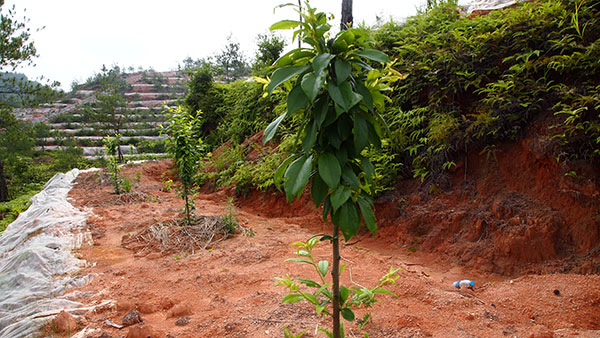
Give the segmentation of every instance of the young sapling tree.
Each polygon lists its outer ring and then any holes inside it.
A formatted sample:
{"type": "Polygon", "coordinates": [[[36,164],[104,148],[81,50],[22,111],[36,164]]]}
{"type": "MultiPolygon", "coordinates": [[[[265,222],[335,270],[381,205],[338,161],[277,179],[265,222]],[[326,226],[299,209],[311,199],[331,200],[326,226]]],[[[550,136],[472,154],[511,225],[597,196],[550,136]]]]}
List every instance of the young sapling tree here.
{"type": "MultiPolygon", "coordinates": [[[[301,12],[298,5],[288,4],[279,6],[294,6],[302,17],[303,21],[283,20],[271,26],[271,30],[284,29],[295,29],[293,36],[304,42],[305,47],[292,50],[279,58],[274,64],[275,70],[266,89],[270,95],[281,85],[287,92],[287,111],[271,123],[264,132],[264,143],[272,139],[282,121],[293,116],[299,120],[298,138],[301,142],[300,150],[284,161],[275,174],[276,179],[283,179],[287,200],[291,201],[302,194],[307,184],[311,182],[311,195],[316,207],[323,207],[323,219],[330,217],[333,225],[332,235],[322,235],[319,239],[331,241],[333,254],[331,271],[332,281],[331,301],[333,322],[333,331],[325,333],[334,337],[343,336],[343,329],[340,325],[340,312],[346,320],[354,320],[354,315],[350,307],[346,306],[349,288],[340,289],[339,279],[340,269],[339,236],[340,231],[346,241],[356,236],[362,221],[374,236],[377,230],[372,197],[374,166],[364,153],[372,147],[380,147],[383,130],[388,128],[379,112],[383,110],[386,97],[383,92],[390,90],[390,84],[401,76],[390,68],[387,55],[377,50],[371,49],[368,35],[363,31],[356,29],[347,29],[330,38],[328,18],[325,13],[318,12],[306,2],[301,12]]],[[[314,300],[313,295],[305,297],[296,295],[283,301],[314,300]]],[[[328,313],[323,308],[329,304],[317,302],[318,313],[328,313]]],[[[317,263],[317,269],[324,278],[325,263],[317,263]]],[[[317,296],[327,288],[317,288],[317,296]]]]}
{"type": "Polygon", "coordinates": [[[175,159],[175,167],[179,176],[181,183],[177,189],[178,193],[185,203],[184,210],[187,224],[191,225],[192,221],[191,216],[195,209],[194,202],[196,191],[194,184],[198,168],[198,162],[201,158],[202,154],[202,140],[195,136],[195,124],[198,120],[180,107],[171,111],[169,125],[165,127],[163,133],[168,134],[167,145],[167,152],[175,159]]]}

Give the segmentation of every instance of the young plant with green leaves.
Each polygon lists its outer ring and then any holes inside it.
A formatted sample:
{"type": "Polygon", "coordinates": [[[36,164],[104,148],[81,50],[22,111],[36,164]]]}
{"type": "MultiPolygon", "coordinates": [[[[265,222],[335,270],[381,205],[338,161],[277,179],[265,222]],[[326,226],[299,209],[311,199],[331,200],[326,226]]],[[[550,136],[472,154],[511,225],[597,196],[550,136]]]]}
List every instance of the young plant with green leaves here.
{"type": "Polygon", "coordinates": [[[165,127],[163,132],[168,135],[167,146],[167,152],[175,159],[175,167],[181,182],[176,191],[185,202],[185,214],[188,225],[192,223],[191,216],[195,209],[194,202],[196,191],[194,183],[198,168],[198,163],[202,156],[202,139],[195,137],[195,124],[198,120],[180,107],[171,111],[169,125],[165,127]]]}
{"type": "MultiPolygon", "coordinates": [[[[301,12],[300,7],[289,3],[281,6],[295,6],[303,21],[283,20],[271,26],[271,30],[284,29],[295,29],[294,36],[304,42],[305,48],[297,48],[280,57],[274,64],[275,70],[266,88],[270,95],[280,86],[287,92],[287,110],[266,128],[263,141],[267,142],[274,136],[283,119],[293,117],[299,119],[298,139],[301,143],[299,150],[283,162],[275,174],[276,179],[284,179],[284,188],[288,201],[300,196],[311,181],[311,195],[316,206],[323,207],[323,219],[330,217],[333,224],[332,235],[323,235],[321,240],[331,240],[333,249],[332,270],[332,294],[331,299],[333,323],[332,337],[341,337],[340,312],[343,305],[339,282],[340,265],[339,236],[340,231],[347,241],[357,234],[362,221],[374,236],[377,229],[372,198],[374,166],[364,153],[372,147],[380,147],[383,130],[387,127],[379,112],[383,110],[386,97],[383,93],[398,76],[386,64],[389,60],[383,52],[370,48],[371,43],[367,34],[363,31],[356,29],[345,30],[332,37],[328,34],[331,26],[325,13],[318,12],[306,2],[301,12]]],[[[350,319],[351,315],[347,314],[343,318],[350,319]]]]}
{"type": "Polygon", "coordinates": [[[121,167],[120,169],[119,161],[117,155],[117,150],[119,143],[120,135],[116,133],[115,137],[108,136],[103,139],[104,147],[107,158],[107,168],[114,190],[115,194],[120,194],[124,192],[123,186],[123,182],[119,175],[121,167]]]}
{"type": "MultiPolygon", "coordinates": [[[[293,303],[305,300],[313,305],[317,314],[322,316],[327,315],[332,315],[328,307],[333,301],[332,284],[327,282],[326,278],[331,263],[327,260],[316,260],[313,254],[313,250],[323,237],[323,235],[316,235],[304,242],[296,242],[291,245],[298,248],[296,252],[297,257],[285,260],[311,265],[320,279],[316,280],[301,278],[293,278],[288,275],[276,278],[277,284],[286,287],[290,293],[282,299],[284,303],[293,303]]],[[[400,268],[390,268],[389,272],[380,278],[376,286],[371,288],[355,285],[348,288],[340,284],[339,291],[340,312],[343,318],[349,321],[355,321],[354,310],[360,308],[369,308],[378,301],[376,294],[388,294],[398,297],[383,286],[394,283],[399,277],[397,273],[400,268]]],[[[371,317],[370,312],[366,312],[358,325],[361,330],[371,317]]],[[[332,333],[324,329],[319,330],[330,337],[332,333]]],[[[342,336],[344,331],[343,324],[339,323],[342,336]]],[[[341,266],[340,273],[345,270],[345,265],[341,266]]],[[[365,338],[369,335],[364,333],[365,338]]]]}

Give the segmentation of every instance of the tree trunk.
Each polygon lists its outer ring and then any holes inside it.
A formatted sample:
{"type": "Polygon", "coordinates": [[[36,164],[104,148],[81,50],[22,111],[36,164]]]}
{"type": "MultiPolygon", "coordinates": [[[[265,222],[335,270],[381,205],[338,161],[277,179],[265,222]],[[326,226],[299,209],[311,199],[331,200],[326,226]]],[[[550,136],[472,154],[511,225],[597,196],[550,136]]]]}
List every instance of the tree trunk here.
{"type": "Polygon", "coordinates": [[[353,20],[352,11],[352,0],[342,0],[342,10],[341,23],[341,27],[340,25],[341,30],[346,30],[351,27],[352,27],[353,20]]]}
{"type": "Polygon", "coordinates": [[[1,159],[0,162],[0,202],[4,202],[8,200],[8,190],[5,177],[4,168],[4,163],[1,159]]]}
{"type": "Polygon", "coordinates": [[[333,287],[332,285],[333,298],[332,303],[333,301],[333,338],[341,338],[340,329],[340,308],[339,275],[339,264],[340,260],[339,247],[339,230],[337,225],[334,225],[333,230],[333,248],[332,271],[331,270],[332,277],[333,287]]]}
{"type": "MultiPolygon", "coordinates": [[[[299,12],[301,13],[299,14],[300,22],[304,21],[303,20],[302,13],[302,7],[301,0],[298,0],[299,12]]],[[[301,41],[299,37],[298,40],[298,48],[301,48],[301,41]]]]}

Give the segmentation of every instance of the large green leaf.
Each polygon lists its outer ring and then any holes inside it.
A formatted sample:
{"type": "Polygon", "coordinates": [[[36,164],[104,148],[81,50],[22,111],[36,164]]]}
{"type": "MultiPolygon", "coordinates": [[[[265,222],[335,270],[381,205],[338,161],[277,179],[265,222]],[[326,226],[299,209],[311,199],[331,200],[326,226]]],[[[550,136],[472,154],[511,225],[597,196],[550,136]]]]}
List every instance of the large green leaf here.
{"type": "Polygon", "coordinates": [[[279,125],[283,120],[286,117],[287,113],[285,113],[281,115],[276,119],[269,124],[265,130],[263,136],[263,144],[265,144],[270,140],[272,139],[276,132],[279,125]]]}
{"type": "Polygon", "coordinates": [[[321,95],[315,105],[315,110],[314,108],[313,112],[317,127],[320,129],[327,116],[329,105],[328,95],[321,95]]]}
{"type": "Polygon", "coordinates": [[[343,204],[338,211],[334,213],[333,222],[339,226],[342,233],[346,241],[350,240],[357,233],[360,223],[360,217],[356,208],[355,204],[350,200],[343,204]]]}
{"type": "Polygon", "coordinates": [[[352,193],[352,190],[345,186],[340,184],[334,191],[331,195],[331,201],[334,212],[348,200],[352,193]]]}
{"type": "Polygon", "coordinates": [[[357,152],[361,152],[365,148],[368,146],[369,140],[369,129],[367,124],[368,122],[359,114],[355,114],[354,119],[353,134],[355,147],[357,152]]]}
{"type": "Polygon", "coordinates": [[[360,81],[357,81],[355,88],[359,94],[363,97],[363,102],[367,108],[371,111],[375,110],[374,109],[373,101],[372,96],[368,88],[363,85],[360,81]]]}
{"type": "Polygon", "coordinates": [[[366,49],[364,50],[357,51],[353,54],[355,54],[368,59],[372,61],[378,62],[385,63],[389,62],[389,57],[384,53],[380,51],[372,49],[366,49]]]}
{"type": "Polygon", "coordinates": [[[311,190],[311,194],[313,201],[317,207],[319,207],[327,195],[329,191],[329,188],[325,182],[321,179],[320,175],[315,175],[314,177],[313,175],[311,190]]]}
{"type": "Polygon", "coordinates": [[[358,200],[358,204],[361,211],[362,216],[368,229],[369,229],[374,237],[376,234],[377,228],[375,216],[371,208],[370,204],[366,200],[362,198],[358,200]]]}
{"type": "Polygon", "coordinates": [[[273,74],[269,83],[266,88],[266,89],[270,95],[273,91],[273,90],[283,83],[295,76],[307,71],[311,67],[308,65],[304,65],[300,66],[291,66],[277,69],[273,74]]]}
{"type": "Polygon", "coordinates": [[[334,102],[342,108],[342,112],[346,112],[362,100],[362,95],[353,92],[351,84],[347,80],[338,86],[332,82],[328,83],[328,91],[330,95],[334,102]]]}
{"type": "Polygon", "coordinates": [[[279,166],[275,172],[274,175],[274,183],[278,186],[281,182],[283,179],[285,172],[290,164],[298,155],[294,154],[285,159],[279,166]]]}
{"type": "Polygon", "coordinates": [[[320,155],[318,161],[318,170],[319,174],[323,180],[331,189],[335,189],[339,183],[341,175],[341,168],[339,163],[336,157],[333,153],[328,152],[320,155]]]}
{"type": "Polygon", "coordinates": [[[294,28],[302,24],[301,22],[293,20],[282,20],[270,26],[270,31],[277,30],[282,30],[294,28]]]}
{"type": "Polygon", "coordinates": [[[356,189],[360,189],[360,184],[358,179],[351,167],[347,166],[345,166],[342,172],[342,177],[344,181],[352,187],[356,189]]]}
{"type": "Polygon", "coordinates": [[[331,61],[334,57],[334,55],[327,53],[323,53],[313,58],[312,66],[315,73],[318,74],[323,73],[323,72],[327,67],[331,61]]]}
{"type": "Polygon", "coordinates": [[[302,146],[305,152],[306,155],[310,154],[311,150],[314,145],[316,141],[317,135],[317,128],[315,120],[311,120],[305,129],[305,135],[302,141],[302,146]]]}
{"type": "Polygon", "coordinates": [[[314,71],[309,73],[305,74],[301,81],[301,85],[304,92],[311,102],[313,102],[322,87],[324,83],[324,76],[321,75],[317,76],[314,71]]]}
{"type": "Polygon", "coordinates": [[[287,102],[288,116],[292,115],[305,106],[309,101],[308,97],[305,94],[300,85],[296,85],[290,92],[287,98],[287,102]]]}
{"type": "Polygon", "coordinates": [[[286,171],[285,175],[284,175],[287,180],[284,184],[284,188],[286,193],[287,200],[290,201],[302,191],[308,182],[313,166],[313,157],[305,155],[292,162],[286,171]]]}
{"type": "Polygon", "coordinates": [[[347,79],[351,72],[351,67],[349,63],[343,60],[339,59],[337,59],[334,66],[335,69],[336,79],[338,85],[345,81],[347,79]]]}

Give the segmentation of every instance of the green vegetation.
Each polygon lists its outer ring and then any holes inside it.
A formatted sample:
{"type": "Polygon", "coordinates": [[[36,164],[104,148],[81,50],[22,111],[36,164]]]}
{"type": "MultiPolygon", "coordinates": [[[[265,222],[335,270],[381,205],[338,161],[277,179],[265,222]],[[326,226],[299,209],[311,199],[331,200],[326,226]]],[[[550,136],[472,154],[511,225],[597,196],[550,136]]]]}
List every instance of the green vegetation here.
{"type": "MultiPolygon", "coordinates": [[[[313,305],[317,314],[321,316],[332,315],[326,305],[330,304],[334,301],[330,283],[327,283],[326,278],[330,265],[328,260],[316,261],[312,251],[320,241],[317,235],[304,242],[295,242],[290,246],[297,247],[296,253],[297,257],[287,259],[285,260],[309,265],[313,267],[318,277],[318,281],[302,278],[293,278],[288,275],[281,277],[276,277],[276,284],[284,287],[289,290],[289,294],[284,297],[283,303],[294,303],[300,301],[306,301],[313,305]]],[[[375,297],[379,294],[386,294],[398,297],[383,286],[394,284],[399,277],[397,273],[400,269],[391,268],[388,273],[381,277],[376,286],[370,288],[355,286],[348,287],[340,286],[340,293],[341,315],[348,321],[355,321],[354,310],[360,308],[368,309],[379,300],[375,297]]],[[[359,324],[360,329],[372,318],[370,312],[366,312],[359,324]]],[[[319,330],[331,338],[331,333],[323,328],[319,330]]],[[[342,265],[340,273],[346,270],[346,266],[342,265]]],[[[364,333],[364,337],[368,337],[368,333],[364,333]]],[[[343,324],[341,330],[343,337],[343,324]]]]}
{"type": "MultiPolygon", "coordinates": [[[[523,137],[531,122],[543,120],[550,124],[546,153],[558,160],[583,159],[597,166],[600,153],[600,103],[599,10],[597,1],[554,1],[524,2],[512,7],[472,17],[460,15],[455,1],[433,1],[428,8],[403,23],[390,21],[376,28],[361,28],[362,32],[394,60],[390,69],[397,72],[398,79],[387,94],[391,98],[381,116],[389,123],[390,134],[383,136],[381,149],[370,149],[364,153],[375,166],[375,177],[371,190],[376,195],[393,188],[398,178],[417,178],[432,188],[449,184],[448,175],[468,152],[492,160],[503,142],[511,142],[523,137]]],[[[203,137],[210,149],[221,147],[220,154],[231,155],[225,148],[234,148],[243,143],[244,155],[229,163],[223,170],[212,171],[199,175],[200,183],[211,182],[218,186],[236,184],[236,190],[267,189],[278,187],[276,181],[264,179],[255,168],[272,162],[270,158],[289,155],[292,148],[267,150],[257,159],[248,160],[246,156],[252,151],[252,143],[244,143],[244,139],[265,128],[265,123],[286,111],[286,103],[279,92],[265,100],[258,91],[247,90],[269,82],[255,77],[256,83],[212,84],[218,89],[202,98],[216,103],[202,112],[212,126],[203,129],[203,137]],[[239,101],[222,99],[227,91],[239,101]]],[[[281,124],[277,139],[291,145],[300,122],[296,115],[281,124]]],[[[220,160],[213,156],[204,167],[212,170],[220,160]]]]}
{"type": "Polygon", "coordinates": [[[391,22],[382,26],[374,35],[380,46],[398,60],[393,67],[406,76],[394,89],[391,106],[383,115],[390,123],[392,152],[404,166],[404,173],[411,171],[413,176],[434,183],[445,181],[445,172],[463,152],[476,151],[488,155],[501,142],[515,140],[523,136],[529,124],[541,115],[556,122],[551,132],[556,141],[552,150],[558,158],[584,158],[594,160],[600,148],[599,129],[600,88],[598,80],[600,75],[599,46],[600,28],[597,1],[579,1],[566,1],[522,2],[514,8],[494,11],[486,15],[471,17],[460,16],[455,1],[443,1],[402,24],[391,22]]]}

